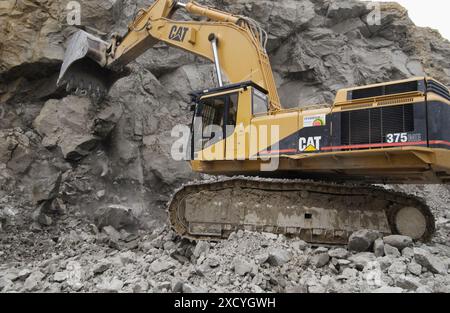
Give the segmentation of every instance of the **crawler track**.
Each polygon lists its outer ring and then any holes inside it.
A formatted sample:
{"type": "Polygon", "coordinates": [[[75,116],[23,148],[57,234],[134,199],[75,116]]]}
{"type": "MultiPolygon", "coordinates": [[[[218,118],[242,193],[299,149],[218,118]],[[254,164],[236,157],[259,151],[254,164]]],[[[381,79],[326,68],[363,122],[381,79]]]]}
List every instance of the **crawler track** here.
{"type": "Polygon", "coordinates": [[[329,244],[346,244],[351,233],[361,228],[376,229],[385,234],[405,234],[422,241],[428,241],[433,235],[435,228],[433,215],[423,200],[417,197],[373,186],[355,185],[342,185],[320,182],[296,180],[271,180],[255,178],[239,178],[222,179],[217,181],[193,183],[183,187],[174,194],[168,206],[170,224],[177,233],[184,237],[197,240],[215,240],[227,238],[231,232],[241,229],[269,232],[299,237],[307,242],[329,244]]]}

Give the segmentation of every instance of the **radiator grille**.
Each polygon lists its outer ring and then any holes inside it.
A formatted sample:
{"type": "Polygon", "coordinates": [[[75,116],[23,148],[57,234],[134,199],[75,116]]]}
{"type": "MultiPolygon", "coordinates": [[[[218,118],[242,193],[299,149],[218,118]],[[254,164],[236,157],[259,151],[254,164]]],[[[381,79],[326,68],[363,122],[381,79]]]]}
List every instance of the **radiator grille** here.
{"type": "Polygon", "coordinates": [[[433,80],[429,80],[428,83],[428,92],[432,92],[437,94],[446,99],[450,101],[450,95],[449,91],[446,87],[439,83],[433,80]]]}
{"type": "Polygon", "coordinates": [[[401,105],[397,106],[381,107],[370,109],[350,111],[341,113],[341,145],[369,144],[382,143],[386,142],[386,134],[409,132],[414,131],[414,105],[401,105]]]}

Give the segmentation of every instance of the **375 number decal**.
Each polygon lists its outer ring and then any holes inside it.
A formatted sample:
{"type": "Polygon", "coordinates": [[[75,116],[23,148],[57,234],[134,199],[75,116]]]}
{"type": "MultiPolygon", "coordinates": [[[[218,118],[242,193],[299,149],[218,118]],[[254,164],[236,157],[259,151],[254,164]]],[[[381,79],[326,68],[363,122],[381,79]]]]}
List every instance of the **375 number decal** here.
{"type": "Polygon", "coordinates": [[[408,134],[406,133],[394,133],[392,134],[388,134],[386,135],[386,139],[387,143],[404,143],[408,142],[408,134]]]}

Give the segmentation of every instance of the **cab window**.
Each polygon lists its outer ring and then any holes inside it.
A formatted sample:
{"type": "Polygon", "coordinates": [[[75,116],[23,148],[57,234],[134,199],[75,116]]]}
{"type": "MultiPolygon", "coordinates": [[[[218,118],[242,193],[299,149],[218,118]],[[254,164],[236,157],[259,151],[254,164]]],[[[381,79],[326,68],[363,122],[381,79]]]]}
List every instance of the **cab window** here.
{"type": "Polygon", "coordinates": [[[195,141],[195,150],[196,152],[206,148],[211,145],[216,143],[232,134],[236,125],[237,120],[238,100],[238,93],[232,93],[230,94],[222,95],[215,97],[209,97],[201,100],[197,105],[196,112],[194,118],[193,129],[195,141]]]}
{"type": "Polygon", "coordinates": [[[253,87],[252,105],[252,109],[253,115],[262,114],[264,114],[268,112],[268,98],[265,94],[254,88],[253,87]]]}

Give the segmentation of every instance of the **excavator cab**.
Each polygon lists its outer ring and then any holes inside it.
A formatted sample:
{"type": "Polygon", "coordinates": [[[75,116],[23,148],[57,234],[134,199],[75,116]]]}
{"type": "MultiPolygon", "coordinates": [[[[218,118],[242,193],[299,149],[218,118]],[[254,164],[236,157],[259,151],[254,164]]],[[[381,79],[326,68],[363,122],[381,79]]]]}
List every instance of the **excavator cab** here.
{"type": "Polygon", "coordinates": [[[196,92],[191,94],[194,104],[194,114],[191,129],[191,149],[190,154],[191,160],[201,160],[205,161],[220,160],[234,160],[239,159],[239,156],[244,159],[249,157],[248,144],[248,127],[254,114],[258,114],[262,112],[268,112],[268,101],[267,92],[255,83],[250,81],[242,83],[233,84],[222,87],[196,92]]]}

